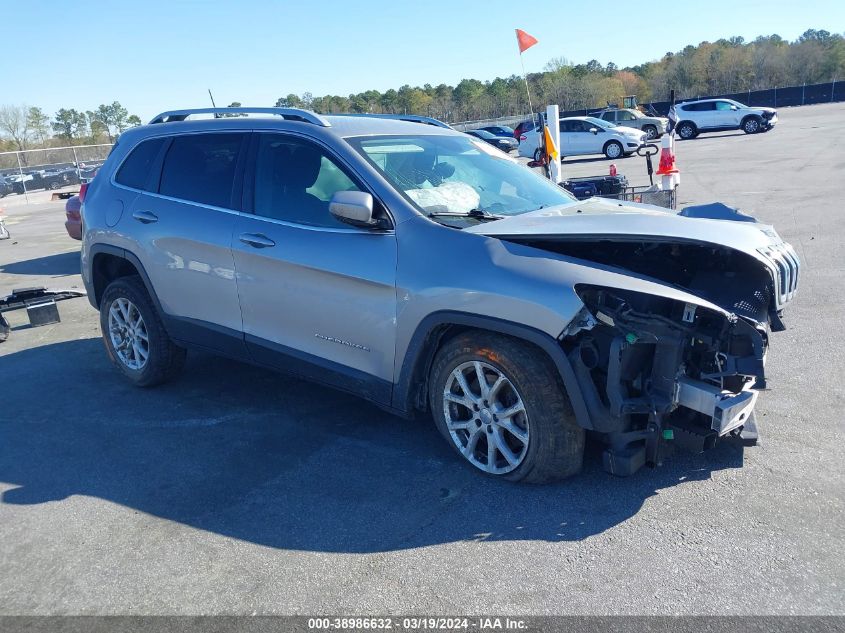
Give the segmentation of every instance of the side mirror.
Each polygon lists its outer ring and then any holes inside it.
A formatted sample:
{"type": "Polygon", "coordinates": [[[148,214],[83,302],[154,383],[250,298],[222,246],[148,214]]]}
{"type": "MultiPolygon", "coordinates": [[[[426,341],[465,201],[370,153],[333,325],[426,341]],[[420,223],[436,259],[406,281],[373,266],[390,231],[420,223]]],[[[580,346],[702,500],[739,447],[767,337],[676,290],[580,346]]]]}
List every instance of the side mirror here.
{"type": "Polygon", "coordinates": [[[358,191],[338,191],[332,197],[329,203],[329,210],[332,215],[339,220],[355,226],[377,228],[381,226],[381,222],[373,216],[373,210],[374,202],[371,194],[358,191]]]}
{"type": "Polygon", "coordinates": [[[591,127],[589,131],[595,135],[597,135],[599,130],[595,127],[591,127]]]}

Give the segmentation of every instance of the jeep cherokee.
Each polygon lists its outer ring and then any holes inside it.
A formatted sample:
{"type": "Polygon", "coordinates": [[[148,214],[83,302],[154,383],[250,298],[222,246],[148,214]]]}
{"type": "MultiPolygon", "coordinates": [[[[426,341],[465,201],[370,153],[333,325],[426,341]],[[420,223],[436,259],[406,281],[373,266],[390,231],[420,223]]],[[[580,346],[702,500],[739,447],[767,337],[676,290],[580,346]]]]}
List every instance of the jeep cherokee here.
{"type": "Polygon", "coordinates": [[[196,118],[233,109],[163,112],[148,125],[125,131],[96,178],[81,192],[83,225],[82,270],[91,303],[97,310],[109,358],[132,383],[146,387],[172,379],[182,367],[188,347],[205,350],[299,375],[358,395],[402,416],[429,411],[439,431],[459,456],[483,472],[506,479],[536,482],[569,476],[580,470],[588,430],[605,443],[604,468],[622,476],[659,461],[671,444],[700,451],[729,436],[752,443],[756,434],[753,410],[759,390],[765,387],[764,361],[770,332],[784,329],[780,314],[797,290],[799,259],[772,228],[717,204],[677,212],[598,198],[580,201],[481,140],[441,127],[380,117],[319,115],[299,109],[241,108],[236,111],[264,117],[196,118]]]}

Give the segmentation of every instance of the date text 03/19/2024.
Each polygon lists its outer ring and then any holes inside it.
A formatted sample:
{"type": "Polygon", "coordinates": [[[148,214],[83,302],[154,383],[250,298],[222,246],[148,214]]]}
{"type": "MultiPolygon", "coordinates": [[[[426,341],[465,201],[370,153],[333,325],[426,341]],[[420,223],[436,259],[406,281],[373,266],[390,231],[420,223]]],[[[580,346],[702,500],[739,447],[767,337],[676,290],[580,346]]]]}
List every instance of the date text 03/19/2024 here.
{"type": "Polygon", "coordinates": [[[414,616],[410,617],[320,617],[308,619],[308,629],[315,630],[404,630],[410,631],[424,630],[461,630],[465,631],[486,630],[525,630],[527,626],[525,621],[517,618],[503,617],[435,617],[414,616]]]}

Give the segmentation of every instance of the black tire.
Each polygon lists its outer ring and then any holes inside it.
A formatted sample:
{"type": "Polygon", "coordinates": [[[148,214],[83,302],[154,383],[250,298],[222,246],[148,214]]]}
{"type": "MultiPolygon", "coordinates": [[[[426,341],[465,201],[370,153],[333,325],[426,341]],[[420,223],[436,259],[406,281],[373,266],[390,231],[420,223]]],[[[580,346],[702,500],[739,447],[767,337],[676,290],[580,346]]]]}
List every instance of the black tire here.
{"type": "Polygon", "coordinates": [[[696,137],[698,135],[698,131],[695,125],[689,121],[685,121],[680,123],[677,127],[677,133],[679,137],[685,140],[689,140],[696,137]]]}
{"type": "MultiPolygon", "coordinates": [[[[483,332],[463,334],[449,341],[437,352],[432,366],[429,383],[429,401],[436,426],[453,449],[468,463],[495,478],[530,483],[542,483],[566,478],[578,473],[582,468],[586,432],[577,423],[570,403],[556,367],[544,352],[532,345],[507,336],[483,332]],[[524,405],[528,440],[521,462],[512,471],[502,474],[489,473],[482,467],[472,463],[461,451],[447,426],[444,393],[454,370],[463,364],[479,360],[502,374],[511,384],[524,405]]],[[[474,414],[467,408],[468,414],[481,417],[481,413],[474,414]]]]}
{"type": "Polygon", "coordinates": [[[100,305],[100,325],[104,343],[110,360],[133,384],[139,387],[149,387],[164,383],[175,377],[183,368],[186,356],[186,350],[176,345],[167,334],[160,317],[140,277],[136,276],[129,276],[116,279],[109,284],[104,292],[100,305]],[[121,360],[114,346],[109,330],[109,310],[113,303],[120,298],[126,299],[135,306],[143,319],[148,339],[148,356],[144,365],[139,369],[133,369],[121,360]]]}
{"type": "Polygon", "coordinates": [[[749,116],[744,119],[741,126],[743,130],[746,134],[754,134],[758,133],[762,131],[762,123],[759,117],[753,116],[749,116]]]}
{"type": "Polygon", "coordinates": [[[623,157],[624,153],[624,149],[621,143],[617,141],[608,141],[603,148],[603,152],[608,159],[617,159],[623,157]]]}
{"type": "Polygon", "coordinates": [[[533,161],[536,162],[540,161],[542,156],[542,152],[540,148],[539,148],[535,150],[533,157],[533,161]]]}
{"type": "Polygon", "coordinates": [[[645,125],[642,129],[644,133],[646,133],[648,141],[656,139],[660,136],[657,127],[654,125],[648,124],[650,125],[645,125]]]}

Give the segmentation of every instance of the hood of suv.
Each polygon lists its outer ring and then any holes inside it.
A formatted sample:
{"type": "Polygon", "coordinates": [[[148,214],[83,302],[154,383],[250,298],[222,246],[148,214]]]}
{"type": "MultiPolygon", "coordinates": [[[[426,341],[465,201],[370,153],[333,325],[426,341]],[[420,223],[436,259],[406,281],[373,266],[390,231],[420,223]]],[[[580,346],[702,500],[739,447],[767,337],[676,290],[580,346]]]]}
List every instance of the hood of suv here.
{"type": "Polygon", "coordinates": [[[689,207],[678,213],[658,207],[591,197],[585,201],[540,210],[481,224],[463,230],[569,257],[599,267],[610,266],[614,271],[649,280],[664,282],[707,300],[762,327],[780,330],[784,327],[778,313],[793,297],[797,289],[800,263],[794,250],[782,240],[771,226],[758,223],[751,217],[719,204],[689,207]]]}
{"type": "Polygon", "coordinates": [[[582,240],[606,239],[615,241],[692,242],[726,247],[744,252],[761,260],[765,260],[757,250],[782,241],[773,227],[755,222],[689,217],[655,206],[632,203],[623,203],[596,197],[578,203],[534,211],[465,229],[465,231],[496,237],[559,238],[575,241],[582,240]]]}

